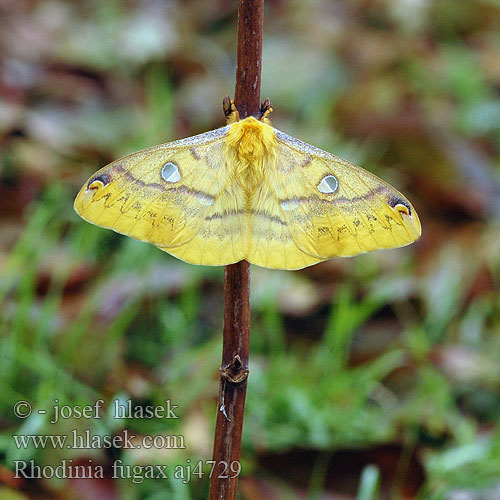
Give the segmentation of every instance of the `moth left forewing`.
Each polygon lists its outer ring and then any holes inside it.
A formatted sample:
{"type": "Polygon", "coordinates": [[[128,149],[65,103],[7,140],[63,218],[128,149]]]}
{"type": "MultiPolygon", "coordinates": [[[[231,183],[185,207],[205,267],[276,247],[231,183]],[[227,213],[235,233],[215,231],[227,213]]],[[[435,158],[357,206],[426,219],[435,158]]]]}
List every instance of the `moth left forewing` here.
{"type": "Polygon", "coordinates": [[[224,141],[228,127],[219,129],[134,153],[114,162],[97,172],[83,187],[75,201],[75,209],[85,219],[92,223],[153,244],[174,255],[178,248],[185,261],[199,263],[210,263],[215,260],[239,260],[240,255],[232,250],[231,239],[239,237],[240,230],[232,224],[232,231],[238,233],[225,232],[226,243],[218,240],[222,233],[220,214],[229,207],[222,205],[233,202],[224,195],[230,181],[224,151],[224,141]]]}
{"type": "MultiPolygon", "coordinates": [[[[159,214],[162,210],[161,200],[163,196],[164,187],[161,182],[161,173],[156,164],[164,148],[155,147],[129,155],[114,162],[95,173],[83,186],[75,201],[75,209],[81,217],[90,222],[101,227],[108,228],[143,241],[153,242],[168,238],[164,231],[154,231],[160,218],[159,214]]],[[[176,152],[170,151],[168,157],[176,152]]]]}
{"type": "Polygon", "coordinates": [[[351,163],[276,130],[279,156],[287,161],[277,164],[277,192],[284,215],[290,226],[290,230],[296,244],[308,254],[322,258],[354,255],[378,249],[404,246],[416,240],[421,232],[418,217],[408,200],[396,190],[372,174],[351,163]]]}

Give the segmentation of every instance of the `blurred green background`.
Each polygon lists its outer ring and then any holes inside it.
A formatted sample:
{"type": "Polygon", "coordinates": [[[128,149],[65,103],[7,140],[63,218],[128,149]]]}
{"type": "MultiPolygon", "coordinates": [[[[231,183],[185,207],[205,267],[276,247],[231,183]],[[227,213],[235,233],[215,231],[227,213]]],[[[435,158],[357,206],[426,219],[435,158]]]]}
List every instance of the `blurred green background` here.
{"type": "MultiPolygon", "coordinates": [[[[500,228],[500,2],[496,0],[266,0],[262,94],[273,101],[275,127],[363,166],[398,188],[411,199],[422,220],[423,238],[409,247],[325,262],[296,273],[252,268],[252,345],[242,456],[241,498],[245,500],[331,500],[368,499],[495,500],[500,499],[500,228]]],[[[186,265],[151,246],[87,224],[72,211],[73,197],[90,174],[112,160],[139,149],[224,125],[221,100],[234,89],[237,1],[3,0],[0,4],[0,486],[0,500],[117,500],[206,499],[208,477],[178,480],[15,479],[12,473],[14,460],[32,461],[41,466],[72,459],[74,464],[100,464],[107,472],[116,459],[130,465],[167,464],[172,467],[211,458],[221,348],[223,269],[186,265]],[[16,445],[13,435],[66,435],[73,429],[95,435],[183,435],[186,449],[104,449],[78,450],[16,445]],[[97,399],[131,401],[139,407],[163,404],[166,398],[178,406],[178,419],[114,419],[108,409],[103,419],[69,419],[50,424],[52,405],[92,405],[97,399]],[[12,407],[20,400],[30,401],[35,411],[26,419],[15,418],[12,407]]]]}

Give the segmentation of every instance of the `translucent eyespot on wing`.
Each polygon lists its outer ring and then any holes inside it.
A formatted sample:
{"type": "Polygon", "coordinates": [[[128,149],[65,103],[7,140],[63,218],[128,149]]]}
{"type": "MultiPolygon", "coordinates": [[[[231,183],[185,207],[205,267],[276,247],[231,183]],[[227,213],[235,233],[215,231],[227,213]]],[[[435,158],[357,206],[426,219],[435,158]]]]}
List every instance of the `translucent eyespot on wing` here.
{"type": "Polygon", "coordinates": [[[277,163],[272,170],[274,177],[272,181],[284,219],[288,225],[295,244],[303,251],[312,256],[323,259],[340,256],[351,256],[379,249],[405,246],[418,239],[421,233],[420,221],[410,202],[400,193],[382,180],[358,166],[276,130],[278,146],[277,163]]]}

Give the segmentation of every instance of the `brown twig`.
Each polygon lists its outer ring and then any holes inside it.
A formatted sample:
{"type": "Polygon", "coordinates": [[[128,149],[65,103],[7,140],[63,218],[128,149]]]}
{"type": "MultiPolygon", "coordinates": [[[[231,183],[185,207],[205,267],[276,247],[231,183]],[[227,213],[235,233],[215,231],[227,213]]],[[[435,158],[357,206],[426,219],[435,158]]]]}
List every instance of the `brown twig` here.
{"type": "MultiPolygon", "coordinates": [[[[215,467],[211,476],[209,500],[236,500],[238,479],[236,463],[239,462],[247,382],[250,334],[250,293],[249,289],[250,277],[249,262],[243,261],[235,264],[226,266],[224,282],[224,317],[222,362],[213,456],[215,467]]],[[[235,102],[241,118],[252,115],[259,116],[260,110],[260,88],[262,49],[263,8],[265,0],[239,0],[238,15],[238,39],[235,102]]]]}

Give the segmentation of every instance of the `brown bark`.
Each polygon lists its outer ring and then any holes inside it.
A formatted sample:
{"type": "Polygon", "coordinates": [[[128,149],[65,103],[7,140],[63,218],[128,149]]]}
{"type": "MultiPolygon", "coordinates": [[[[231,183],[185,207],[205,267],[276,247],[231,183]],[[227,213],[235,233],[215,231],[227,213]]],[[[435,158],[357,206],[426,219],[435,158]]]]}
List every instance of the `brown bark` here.
{"type": "MultiPolygon", "coordinates": [[[[209,500],[236,500],[237,494],[238,476],[235,472],[240,458],[241,442],[247,381],[250,337],[250,266],[248,262],[243,261],[238,263],[226,266],[224,281],[224,317],[222,362],[213,456],[215,464],[211,478],[209,500]]],[[[262,51],[262,36],[264,0],[239,0],[238,15],[238,39],[235,102],[241,118],[251,115],[260,116],[260,86],[262,51]]]]}

